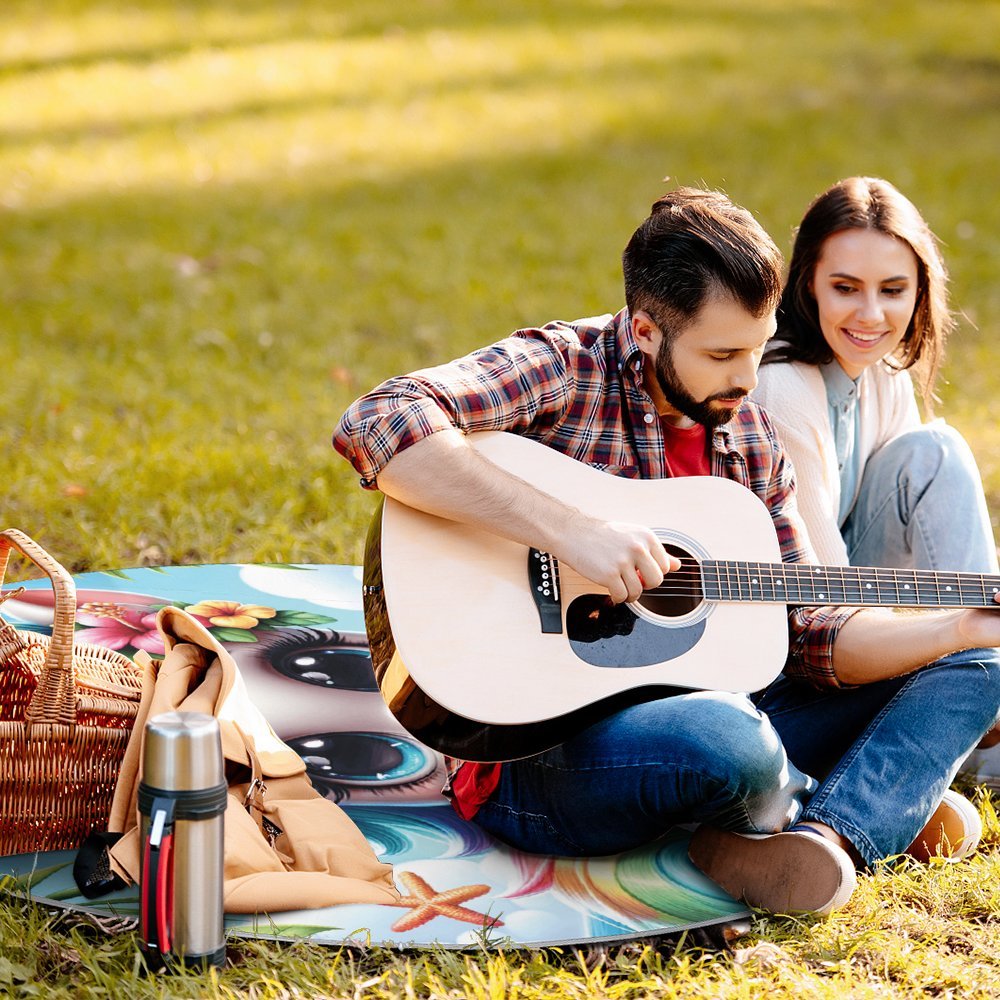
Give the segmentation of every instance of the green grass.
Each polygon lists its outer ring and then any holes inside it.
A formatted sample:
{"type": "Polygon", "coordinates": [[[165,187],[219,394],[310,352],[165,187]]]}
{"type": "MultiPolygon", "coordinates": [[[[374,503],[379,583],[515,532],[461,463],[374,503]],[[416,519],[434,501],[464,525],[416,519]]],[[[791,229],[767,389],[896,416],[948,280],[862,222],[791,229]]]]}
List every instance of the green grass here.
{"type": "Polygon", "coordinates": [[[865,878],[848,907],[827,919],[756,916],[748,933],[725,948],[708,946],[698,932],[655,942],[576,950],[430,952],[363,951],[249,941],[230,942],[228,967],[212,974],[147,977],[140,970],[133,934],[107,935],[14,898],[0,907],[0,995],[52,998],[146,997],[319,998],[469,997],[484,1000],[575,997],[640,1000],[651,997],[757,998],[815,998],[956,997],[991,1000],[1000,994],[1000,920],[1000,831],[993,798],[980,796],[986,829],[986,847],[970,862],[927,867],[910,862],[865,878]]]}
{"type": "MultiPolygon", "coordinates": [[[[941,411],[967,435],[980,461],[993,512],[1000,512],[1000,423],[996,419],[1000,255],[999,4],[994,0],[868,4],[867,0],[545,0],[422,0],[101,2],[5,0],[0,18],[0,341],[4,365],[0,521],[26,529],[74,571],[145,564],[236,561],[357,562],[372,501],[327,443],[335,421],[351,398],[389,374],[448,359],[525,325],[619,308],[619,251],[664,182],[718,186],[754,210],[785,248],[807,200],[840,176],[866,172],[890,177],[920,206],[944,243],[963,320],[950,348],[941,411]]],[[[216,992],[224,996],[355,995],[353,981],[371,981],[363,995],[689,996],[997,995],[997,836],[973,864],[870,878],[845,914],[823,923],[757,919],[751,938],[777,948],[734,956],[680,946],[661,953],[626,948],[594,966],[571,955],[412,958],[239,944],[216,992]]],[[[51,929],[36,909],[5,904],[0,992],[51,996],[176,995],[134,977],[131,942],[51,929]]]]}

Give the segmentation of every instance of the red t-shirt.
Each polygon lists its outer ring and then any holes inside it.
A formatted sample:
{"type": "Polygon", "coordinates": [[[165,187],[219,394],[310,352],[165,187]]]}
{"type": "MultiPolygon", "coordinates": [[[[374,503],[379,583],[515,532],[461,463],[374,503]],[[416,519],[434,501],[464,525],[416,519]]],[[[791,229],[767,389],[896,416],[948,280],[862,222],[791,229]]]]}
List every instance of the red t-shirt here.
{"type": "Polygon", "coordinates": [[[708,433],[705,425],[697,424],[690,427],[676,427],[661,418],[660,422],[665,440],[665,460],[671,479],[689,476],[710,476],[709,441],[708,433]]]}
{"type": "MultiPolygon", "coordinates": [[[[701,424],[680,428],[667,423],[661,418],[661,425],[665,440],[665,460],[670,477],[699,476],[710,475],[709,440],[707,429],[701,424]]],[[[502,763],[462,763],[453,775],[450,786],[452,806],[462,819],[471,820],[482,805],[492,794],[500,781],[502,763]]]]}

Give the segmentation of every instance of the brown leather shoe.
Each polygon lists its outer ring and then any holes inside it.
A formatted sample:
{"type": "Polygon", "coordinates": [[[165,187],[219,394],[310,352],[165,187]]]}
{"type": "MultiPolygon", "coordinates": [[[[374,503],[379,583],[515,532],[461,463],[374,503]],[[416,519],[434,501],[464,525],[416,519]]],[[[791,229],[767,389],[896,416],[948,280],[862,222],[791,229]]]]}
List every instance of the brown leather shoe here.
{"type": "Polygon", "coordinates": [[[855,868],[846,851],[819,835],[795,831],[766,835],[743,835],[701,825],[693,834],[689,847],[689,857],[696,867],[735,898],[775,913],[810,913],[825,914],[846,904],[858,883],[855,868]]]}
{"type": "Polygon", "coordinates": [[[966,858],[976,850],[982,835],[982,821],[974,805],[957,792],[949,789],[945,793],[939,805],[906,853],[920,861],[927,862],[933,857],[956,861],[966,858]]]}

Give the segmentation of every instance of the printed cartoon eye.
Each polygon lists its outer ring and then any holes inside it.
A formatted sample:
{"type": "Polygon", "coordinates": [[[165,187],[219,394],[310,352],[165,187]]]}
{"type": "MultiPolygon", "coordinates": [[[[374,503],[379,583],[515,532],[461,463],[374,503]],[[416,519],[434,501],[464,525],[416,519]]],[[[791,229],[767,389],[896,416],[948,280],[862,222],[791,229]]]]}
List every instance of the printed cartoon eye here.
{"type": "Polygon", "coordinates": [[[267,653],[268,662],[277,672],[294,680],[329,688],[359,691],[378,691],[367,646],[344,645],[341,636],[333,630],[299,629],[287,633],[273,643],[267,653]]]}
{"type": "Polygon", "coordinates": [[[372,790],[413,785],[433,776],[438,769],[438,759],[431,751],[407,737],[390,734],[351,731],[326,733],[287,740],[289,746],[300,755],[306,764],[308,775],[319,791],[335,793],[336,798],[348,796],[351,788],[360,786],[372,790]]]}

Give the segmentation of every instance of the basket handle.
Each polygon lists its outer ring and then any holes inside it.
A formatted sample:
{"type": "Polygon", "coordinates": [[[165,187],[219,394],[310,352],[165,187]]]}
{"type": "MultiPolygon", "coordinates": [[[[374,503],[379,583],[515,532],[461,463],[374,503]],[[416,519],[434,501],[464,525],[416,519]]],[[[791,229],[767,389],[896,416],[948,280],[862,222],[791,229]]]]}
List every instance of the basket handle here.
{"type": "Polygon", "coordinates": [[[55,594],[52,635],[37,687],[25,714],[25,723],[52,723],[75,726],[76,722],[75,680],[73,670],[73,644],[75,628],[76,600],[75,584],[68,572],[36,542],[15,527],[0,532],[0,585],[5,577],[11,548],[15,549],[35,564],[49,576],[55,594]]]}

